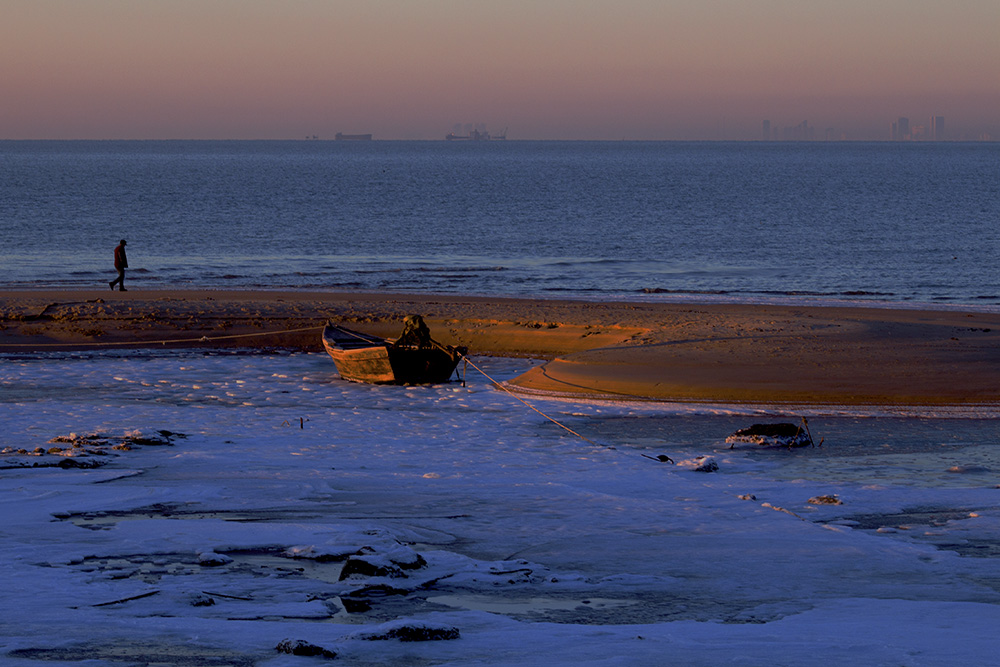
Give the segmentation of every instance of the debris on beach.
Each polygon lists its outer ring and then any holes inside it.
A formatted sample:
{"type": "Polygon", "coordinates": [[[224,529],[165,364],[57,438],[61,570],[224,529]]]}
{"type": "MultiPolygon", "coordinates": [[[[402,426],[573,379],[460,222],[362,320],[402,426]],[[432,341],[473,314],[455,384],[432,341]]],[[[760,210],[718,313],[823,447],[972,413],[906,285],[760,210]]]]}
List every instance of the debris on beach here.
{"type": "Polygon", "coordinates": [[[843,503],[836,494],[830,494],[826,495],[821,495],[810,498],[807,502],[814,505],[842,505],[843,503]]]}
{"type": "Polygon", "coordinates": [[[730,450],[738,444],[750,444],[765,447],[795,448],[809,446],[813,446],[813,441],[805,425],[804,418],[802,427],[791,423],[761,424],[755,424],[750,427],[739,430],[728,436],[725,442],[730,444],[730,450]]]}
{"type": "Polygon", "coordinates": [[[701,455],[691,459],[681,460],[676,462],[677,467],[685,468],[695,472],[701,472],[706,473],[711,472],[715,472],[719,470],[719,465],[713,456],[701,455]]]}
{"type": "Polygon", "coordinates": [[[105,447],[110,446],[114,449],[122,449],[133,446],[167,446],[173,444],[172,437],[185,438],[184,434],[177,433],[166,430],[158,430],[151,434],[137,429],[136,430],[126,431],[120,436],[98,433],[81,435],[74,433],[64,436],[56,436],[47,442],[54,444],[59,443],[71,445],[75,448],[94,447],[105,447]]]}
{"type": "Polygon", "coordinates": [[[73,432],[51,438],[47,443],[49,447],[20,448],[9,446],[0,450],[0,468],[38,468],[43,467],[80,468],[86,469],[99,467],[110,461],[119,452],[129,451],[138,446],[169,446],[173,444],[172,438],[184,438],[184,434],[161,430],[150,434],[137,430],[131,430],[119,435],[111,435],[103,433],[78,434],[73,432]]]}

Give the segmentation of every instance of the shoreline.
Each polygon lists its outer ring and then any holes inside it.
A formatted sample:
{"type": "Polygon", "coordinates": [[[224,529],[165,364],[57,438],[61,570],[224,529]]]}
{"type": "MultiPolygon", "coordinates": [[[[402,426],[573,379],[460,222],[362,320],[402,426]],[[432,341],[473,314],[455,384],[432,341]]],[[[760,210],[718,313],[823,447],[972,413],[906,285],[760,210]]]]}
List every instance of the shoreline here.
{"type": "Polygon", "coordinates": [[[431,294],[202,290],[168,290],[116,292],[93,290],[0,290],[0,353],[164,347],[321,350],[319,329],[329,317],[364,332],[391,337],[399,334],[405,314],[422,314],[434,337],[442,343],[468,346],[471,355],[541,358],[548,362],[507,383],[510,388],[588,398],[615,396],[636,400],[769,404],[929,406],[997,404],[1000,400],[1000,313],[951,308],[945,310],[828,305],[775,305],[720,303],[559,300],[431,294]]]}

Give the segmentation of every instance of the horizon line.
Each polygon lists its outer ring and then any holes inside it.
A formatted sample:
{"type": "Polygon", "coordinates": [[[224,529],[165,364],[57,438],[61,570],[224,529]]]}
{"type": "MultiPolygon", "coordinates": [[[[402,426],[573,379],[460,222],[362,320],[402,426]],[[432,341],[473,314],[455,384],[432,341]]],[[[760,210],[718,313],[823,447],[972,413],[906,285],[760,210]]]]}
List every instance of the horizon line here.
{"type": "MultiPolygon", "coordinates": [[[[632,138],[609,139],[593,138],[530,138],[458,142],[462,144],[493,144],[513,142],[564,142],[617,143],[758,143],[791,144],[869,143],[910,144],[973,143],[996,143],[998,139],[990,137],[971,139],[906,139],[902,140],[865,138],[805,139],[756,139],[744,138],[654,139],[632,138]]],[[[359,144],[375,142],[401,142],[454,143],[443,138],[437,139],[378,138],[362,141],[347,141],[316,136],[299,138],[118,138],[0,138],[0,142],[299,142],[308,143],[321,142],[359,144]]]]}

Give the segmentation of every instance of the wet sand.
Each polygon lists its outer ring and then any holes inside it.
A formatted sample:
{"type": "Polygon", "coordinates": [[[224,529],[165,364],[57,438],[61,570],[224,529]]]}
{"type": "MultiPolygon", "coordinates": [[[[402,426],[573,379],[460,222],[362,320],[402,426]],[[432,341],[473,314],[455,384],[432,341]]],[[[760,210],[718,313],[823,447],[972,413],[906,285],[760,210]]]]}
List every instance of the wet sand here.
{"type": "Polygon", "coordinates": [[[468,347],[471,355],[540,357],[549,361],[512,381],[513,388],[570,395],[713,402],[873,405],[964,405],[1000,402],[1000,314],[983,312],[733,304],[640,303],[496,298],[443,295],[168,290],[116,292],[51,290],[0,292],[0,353],[149,347],[274,348],[320,351],[320,328],[330,317],[358,330],[385,336],[398,336],[405,314],[421,313],[438,341],[468,347]]]}

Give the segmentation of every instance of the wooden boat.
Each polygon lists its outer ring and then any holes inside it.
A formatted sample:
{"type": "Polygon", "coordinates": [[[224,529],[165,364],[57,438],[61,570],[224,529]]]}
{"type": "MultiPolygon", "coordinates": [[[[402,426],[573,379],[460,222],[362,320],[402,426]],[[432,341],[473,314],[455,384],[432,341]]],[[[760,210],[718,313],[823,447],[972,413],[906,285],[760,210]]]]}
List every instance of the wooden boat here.
{"type": "Polygon", "coordinates": [[[430,338],[429,331],[419,315],[411,315],[404,319],[404,330],[400,337],[394,340],[361,333],[330,322],[323,328],[323,345],[333,360],[341,377],[346,380],[378,384],[435,384],[449,381],[459,361],[467,352],[467,348],[442,345],[430,338]]]}

